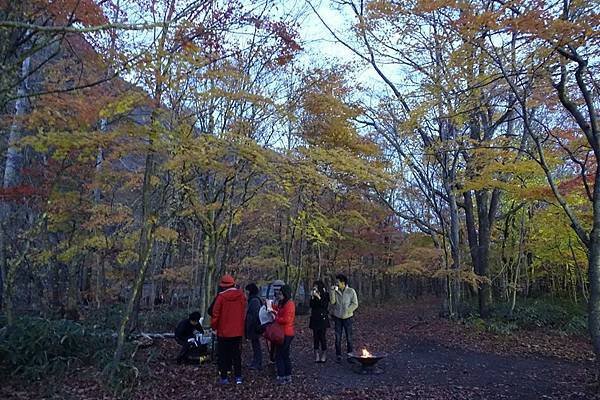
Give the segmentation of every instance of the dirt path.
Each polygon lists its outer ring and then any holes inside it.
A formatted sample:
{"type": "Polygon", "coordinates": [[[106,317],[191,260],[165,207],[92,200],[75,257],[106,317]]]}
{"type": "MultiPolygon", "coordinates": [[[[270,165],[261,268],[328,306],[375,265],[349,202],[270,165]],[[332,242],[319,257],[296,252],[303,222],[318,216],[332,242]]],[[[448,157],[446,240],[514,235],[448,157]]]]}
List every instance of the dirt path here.
{"type": "Polygon", "coordinates": [[[581,364],[553,359],[534,359],[515,356],[507,356],[448,348],[433,342],[415,337],[404,338],[381,364],[384,373],[376,376],[356,374],[355,368],[345,364],[340,365],[332,363],[325,366],[317,365],[309,367],[306,363],[301,368],[303,376],[318,383],[324,393],[332,395],[343,393],[344,389],[361,392],[371,389],[377,390],[384,386],[391,390],[390,398],[412,398],[419,395],[443,398],[448,394],[452,398],[511,399],[539,399],[543,398],[566,399],[587,399],[591,397],[582,386],[586,371],[581,364]]]}
{"type": "MultiPolygon", "coordinates": [[[[346,362],[338,364],[333,361],[333,350],[329,352],[330,360],[325,364],[315,364],[312,360],[312,337],[307,325],[307,316],[299,317],[297,323],[297,334],[292,345],[294,384],[281,387],[274,384],[274,366],[267,367],[262,371],[244,371],[245,381],[243,385],[218,386],[215,365],[189,366],[177,366],[174,361],[178,346],[172,341],[164,341],[137,353],[137,364],[143,366],[146,376],[130,397],[141,400],[160,399],[225,399],[229,400],[250,399],[310,399],[347,400],[370,399],[375,400],[398,399],[543,399],[567,400],[600,399],[586,389],[586,383],[591,375],[590,346],[586,338],[551,336],[537,332],[524,332],[507,338],[474,331],[472,327],[459,325],[437,317],[438,306],[434,303],[421,302],[400,305],[361,309],[355,324],[355,342],[357,349],[365,347],[372,351],[382,351],[389,354],[381,363],[383,373],[379,375],[360,375],[346,362]]],[[[10,397],[0,387],[0,398],[109,399],[113,398],[101,384],[99,378],[88,369],[73,373],[53,396],[44,396],[32,393],[36,389],[19,387],[19,393],[12,389],[10,397]]],[[[250,348],[245,344],[244,357],[250,357],[250,348]]],[[[328,340],[333,348],[333,333],[330,329],[328,340]]]]}
{"type": "MultiPolygon", "coordinates": [[[[381,363],[383,373],[375,376],[357,374],[350,365],[331,362],[326,365],[310,363],[310,351],[301,351],[297,353],[299,373],[307,380],[315,382],[322,392],[336,398],[353,393],[362,394],[375,393],[383,398],[406,399],[418,398],[491,399],[581,399],[599,398],[586,391],[592,363],[585,360],[574,361],[538,354],[523,354],[519,347],[510,348],[504,343],[497,348],[488,344],[495,338],[481,337],[470,338],[489,345],[487,351],[473,350],[467,345],[453,341],[453,335],[468,335],[472,333],[472,328],[457,326],[436,316],[436,304],[416,304],[388,308],[378,315],[358,316],[358,345],[389,353],[381,363]],[[446,333],[444,328],[454,330],[446,333]]],[[[555,339],[545,346],[564,346],[566,354],[571,346],[587,347],[586,339],[578,340],[565,337],[555,339]]],[[[539,339],[535,335],[531,335],[532,342],[539,339]]],[[[535,348],[536,343],[530,343],[526,345],[535,348]]],[[[305,336],[309,336],[309,332],[302,331],[305,336]]]]}
{"type": "MultiPolygon", "coordinates": [[[[158,391],[172,390],[181,398],[232,399],[236,398],[329,399],[562,399],[580,400],[596,398],[586,390],[586,381],[590,375],[591,362],[584,359],[577,361],[544,355],[544,351],[525,355],[518,343],[529,348],[549,348],[564,347],[563,353],[568,354],[571,346],[581,346],[588,351],[586,340],[556,337],[549,343],[532,343],[540,340],[538,336],[524,332],[525,337],[498,338],[472,334],[473,328],[452,323],[437,317],[437,304],[420,303],[361,310],[355,323],[357,348],[366,347],[371,350],[388,352],[388,357],[380,363],[384,373],[377,375],[359,375],[349,363],[336,364],[333,360],[333,350],[329,351],[330,359],[325,365],[312,362],[312,340],[306,317],[299,317],[296,337],[293,342],[294,384],[286,387],[277,387],[273,381],[274,370],[271,366],[260,372],[245,371],[246,383],[241,387],[217,387],[214,367],[204,368],[168,366],[166,373],[176,375],[185,382],[175,388],[155,380],[158,389],[141,390],[136,397],[142,399],[167,397],[151,397],[158,391]],[[203,386],[203,390],[193,395],[177,389],[181,387],[203,386]],[[182,373],[173,372],[173,368],[182,368],[182,373]]],[[[329,331],[328,340],[333,348],[333,332],[329,331]]],[[[249,355],[249,348],[245,348],[245,354],[249,355]]]]}

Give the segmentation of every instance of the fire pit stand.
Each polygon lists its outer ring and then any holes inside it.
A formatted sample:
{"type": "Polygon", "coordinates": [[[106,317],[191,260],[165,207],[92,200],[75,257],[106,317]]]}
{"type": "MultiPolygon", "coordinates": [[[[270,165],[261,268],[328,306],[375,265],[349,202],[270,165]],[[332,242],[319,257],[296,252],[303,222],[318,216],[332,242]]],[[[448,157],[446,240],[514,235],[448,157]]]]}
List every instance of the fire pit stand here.
{"type": "Polygon", "coordinates": [[[385,371],[381,368],[376,366],[378,362],[388,355],[385,353],[370,353],[366,354],[364,353],[350,353],[349,355],[350,359],[354,361],[352,368],[354,372],[365,375],[377,375],[382,373],[385,371]]]}

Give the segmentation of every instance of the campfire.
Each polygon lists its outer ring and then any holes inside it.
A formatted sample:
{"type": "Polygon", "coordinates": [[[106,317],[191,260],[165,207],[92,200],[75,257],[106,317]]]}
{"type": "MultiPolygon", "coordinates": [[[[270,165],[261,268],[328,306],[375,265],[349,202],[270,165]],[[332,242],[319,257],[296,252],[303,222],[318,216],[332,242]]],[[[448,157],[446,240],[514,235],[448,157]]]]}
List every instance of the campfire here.
{"type": "Polygon", "coordinates": [[[350,358],[355,361],[360,365],[360,368],[354,372],[364,374],[378,374],[383,372],[382,369],[375,366],[379,361],[388,355],[384,353],[372,353],[364,347],[361,352],[350,353],[350,358]]]}

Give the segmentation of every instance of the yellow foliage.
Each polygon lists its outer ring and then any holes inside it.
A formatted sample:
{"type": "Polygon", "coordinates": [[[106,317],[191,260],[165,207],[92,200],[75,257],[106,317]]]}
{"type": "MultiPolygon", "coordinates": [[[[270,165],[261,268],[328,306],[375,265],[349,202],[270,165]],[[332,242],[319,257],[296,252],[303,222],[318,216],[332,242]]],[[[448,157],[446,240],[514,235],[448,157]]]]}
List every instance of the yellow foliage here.
{"type": "Polygon", "coordinates": [[[117,262],[121,265],[125,265],[136,262],[138,260],[138,256],[136,252],[129,250],[122,250],[117,256],[117,262]]]}
{"type": "Polygon", "coordinates": [[[172,242],[177,240],[179,236],[178,232],[170,228],[160,226],[162,227],[158,227],[155,229],[154,236],[155,240],[163,242],[172,242]]]}
{"type": "Polygon", "coordinates": [[[162,272],[153,278],[158,279],[164,280],[171,283],[186,283],[190,281],[192,277],[193,273],[191,266],[177,267],[179,268],[171,267],[165,268],[162,272]]]}

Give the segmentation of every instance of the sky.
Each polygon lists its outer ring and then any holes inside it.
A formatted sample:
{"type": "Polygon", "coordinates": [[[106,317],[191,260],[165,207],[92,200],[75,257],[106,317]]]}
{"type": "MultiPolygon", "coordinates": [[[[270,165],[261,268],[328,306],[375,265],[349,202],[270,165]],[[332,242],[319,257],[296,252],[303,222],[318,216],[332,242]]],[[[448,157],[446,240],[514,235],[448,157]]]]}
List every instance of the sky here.
{"type": "MultiPolygon", "coordinates": [[[[295,0],[294,7],[304,7],[307,11],[301,20],[300,33],[304,43],[304,53],[300,55],[300,59],[307,64],[322,63],[329,61],[338,61],[342,63],[351,62],[356,68],[356,80],[363,86],[382,92],[389,90],[377,74],[374,69],[345,46],[336,41],[329,31],[308,5],[306,0],[295,0]]],[[[348,37],[347,30],[354,21],[354,17],[348,13],[344,13],[335,7],[330,0],[311,0],[311,3],[324,21],[342,38],[348,37]]],[[[401,78],[394,66],[386,65],[379,66],[389,77],[401,78]]]]}

